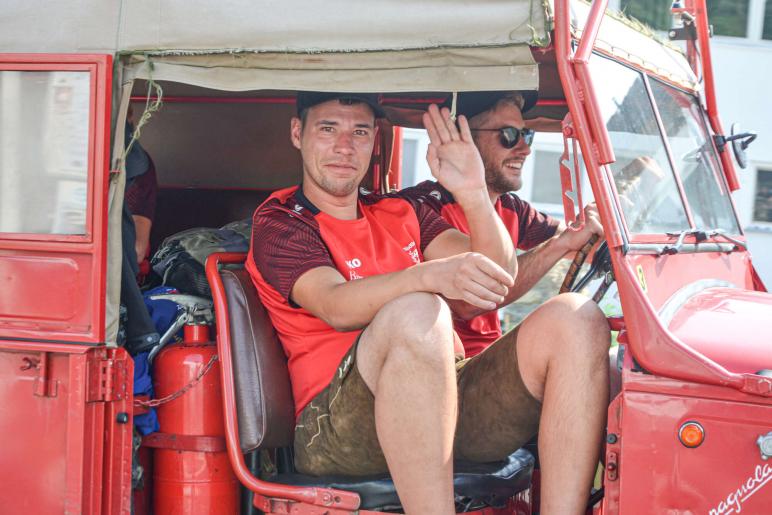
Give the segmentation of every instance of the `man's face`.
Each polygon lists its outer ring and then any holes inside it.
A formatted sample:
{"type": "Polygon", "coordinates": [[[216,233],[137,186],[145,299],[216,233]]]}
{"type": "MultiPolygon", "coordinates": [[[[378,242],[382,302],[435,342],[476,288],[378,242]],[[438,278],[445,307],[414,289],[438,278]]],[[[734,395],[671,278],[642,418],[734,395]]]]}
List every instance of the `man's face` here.
{"type": "Polygon", "coordinates": [[[368,169],[373,149],[375,132],[374,113],[366,103],[346,105],[335,99],[314,106],[308,109],[305,124],[298,118],[293,118],[291,124],[291,138],[293,145],[301,151],[304,170],[304,182],[311,183],[332,196],[343,197],[350,195],[355,191],[368,169]]]}
{"type": "MultiPolygon", "coordinates": [[[[486,181],[489,192],[500,195],[509,191],[515,191],[520,189],[522,185],[522,167],[526,157],[531,153],[522,136],[514,148],[508,149],[501,144],[499,131],[485,131],[473,131],[473,136],[482,158],[485,169],[486,181]]],[[[497,129],[509,126],[523,129],[525,124],[520,110],[517,106],[510,104],[503,104],[483,116],[476,117],[471,122],[473,129],[497,129]]]]}

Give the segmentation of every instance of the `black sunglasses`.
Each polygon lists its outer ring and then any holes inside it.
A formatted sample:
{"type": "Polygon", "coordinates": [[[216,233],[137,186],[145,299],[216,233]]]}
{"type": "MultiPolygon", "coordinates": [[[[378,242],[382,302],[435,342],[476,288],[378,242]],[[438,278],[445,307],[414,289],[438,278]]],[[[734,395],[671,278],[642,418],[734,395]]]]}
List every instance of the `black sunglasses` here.
{"type": "Polygon", "coordinates": [[[497,129],[470,129],[473,131],[495,131],[500,133],[500,142],[503,147],[509,149],[513,148],[519,143],[521,136],[526,145],[530,147],[533,141],[535,133],[533,129],[524,128],[520,129],[515,127],[508,126],[497,129]]]}

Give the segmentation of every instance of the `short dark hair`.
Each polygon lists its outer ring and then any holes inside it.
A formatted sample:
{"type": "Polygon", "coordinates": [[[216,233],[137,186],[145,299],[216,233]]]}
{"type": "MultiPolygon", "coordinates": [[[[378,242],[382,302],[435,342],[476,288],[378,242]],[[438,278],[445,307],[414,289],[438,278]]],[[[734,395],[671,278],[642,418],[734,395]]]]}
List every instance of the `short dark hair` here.
{"type": "MultiPolygon", "coordinates": [[[[363,100],[358,98],[346,97],[341,97],[333,99],[338,101],[342,105],[350,105],[367,104],[373,111],[374,116],[377,118],[377,114],[372,108],[372,107],[363,100]]],[[[301,121],[301,125],[305,125],[309,109],[315,105],[306,106],[299,110],[298,115],[301,121]]]]}

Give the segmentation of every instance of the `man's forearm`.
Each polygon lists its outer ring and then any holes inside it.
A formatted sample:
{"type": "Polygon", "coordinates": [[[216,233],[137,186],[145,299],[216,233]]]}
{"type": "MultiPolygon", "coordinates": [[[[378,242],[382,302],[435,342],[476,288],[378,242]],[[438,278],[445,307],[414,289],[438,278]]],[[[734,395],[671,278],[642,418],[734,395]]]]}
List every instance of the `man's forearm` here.
{"type": "Polygon", "coordinates": [[[516,280],[518,272],[518,263],[511,237],[490,201],[486,190],[457,196],[456,199],[463,210],[468,223],[471,250],[482,254],[495,262],[512,275],[516,280]]]}
{"type": "MultiPolygon", "coordinates": [[[[314,313],[338,331],[347,331],[360,329],[369,324],[377,313],[386,303],[408,293],[431,290],[424,279],[428,263],[421,263],[410,268],[396,272],[377,275],[355,280],[342,282],[332,287],[321,303],[317,304],[319,313],[314,313]]],[[[295,301],[302,306],[305,304],[302,298],[296,298],[295,301]]]]}
{"type": "Polygon", "coordinates": [[[556,236],[544,242],[538,246],[518,256],[519,272],[514,285],[510,290],[504,303],[506,305],[516,300],[532,289],[535,284],[561,259],[565,256],[568,250],[559,246],[557,234],[556,236]]]}
{"type": "MultiPolygon", "coordinates": [[[[559,234],[555,234],[551,239],[528,251],[517,256],[518,271],[514,286],[510,288],[506,297],[499,307],[507,305],[518,299],[526,293],[563,257],[567,254],[568,250],[564,248],[558,240],[559,234]]],[[[460,302],[451,302],[450,305],[456,317],[467,320],[486,312],[486,311],[471,305],[460,302]]]]}

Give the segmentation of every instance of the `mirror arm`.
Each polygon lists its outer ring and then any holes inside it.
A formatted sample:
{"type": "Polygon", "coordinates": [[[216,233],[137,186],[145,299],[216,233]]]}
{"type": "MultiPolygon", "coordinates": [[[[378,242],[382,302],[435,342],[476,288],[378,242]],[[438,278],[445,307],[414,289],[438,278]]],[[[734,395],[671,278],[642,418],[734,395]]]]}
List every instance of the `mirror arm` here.
{"type": "Polygon", "coordinates": [[[735,134],[730,136],[718,135],[713,136],[714,141],[719,152],[723,152],[726,146],[726,144],[735,140],[742,140],[742,148],[745,149],[757,138],[757,134],[754,132],[745,132],[743,133],[735,134]]]}

